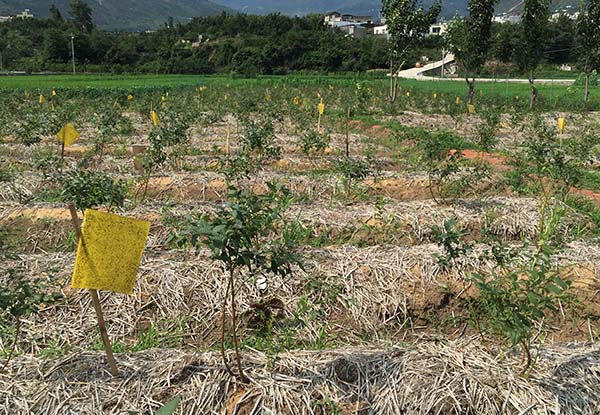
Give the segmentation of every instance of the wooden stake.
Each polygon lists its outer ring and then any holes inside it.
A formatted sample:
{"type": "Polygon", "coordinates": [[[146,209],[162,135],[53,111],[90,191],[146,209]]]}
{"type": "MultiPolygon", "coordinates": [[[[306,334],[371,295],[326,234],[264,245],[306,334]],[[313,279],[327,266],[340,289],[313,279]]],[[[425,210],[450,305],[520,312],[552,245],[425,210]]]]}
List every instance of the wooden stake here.
{"type": "Polygon", "coordinates": [[[230,129],[228,125],[226,132],[226,143],[225,150],[228,157],[230,154],[230,129]]]}
{"type": "Polygon", "coordinates": [[[349,155],[349,143],[350,139],[349,138],[350,132],[349,128],[350,120],[351,110],[350,106],[348,106],[346,116],[346,127],[345,148],[345,154],[348,159],[349,155]]]}
{"type": "MultiPolygon", "coordinates": [[[[112,347],[107,333],[106,326],[97,290],[93,289],[89,289],[95,310],[101,336],[104,346],[111,374],[118,377],[119,373],[115,359],[112,351],[112,347]]],[[[71,202],[69,205],[70,214],[77,238],[77,242],[79,242],[81,235],[81,226],[75,205],[71,202]]]]}

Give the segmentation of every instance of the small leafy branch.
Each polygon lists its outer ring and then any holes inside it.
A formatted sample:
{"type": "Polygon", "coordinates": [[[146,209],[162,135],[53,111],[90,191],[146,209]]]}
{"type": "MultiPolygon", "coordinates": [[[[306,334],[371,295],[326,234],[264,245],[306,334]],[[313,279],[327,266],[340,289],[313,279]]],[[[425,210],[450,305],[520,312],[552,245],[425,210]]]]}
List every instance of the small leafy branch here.
{"type": "Polygon", "coordinates": [[[123,206],[127,192],[127,187],[123,181],[113,179],[104,172],[81,170],[74,170],[67,173],[60,191],[60,196],[61,200],[68,203],[73,202],[78,209],[83,210],[97,206],[106,205],[110,208],[123,206]]]}
{"type": "Polygon", "coordinates": [[[417,145],[428,174],[429,189],[432,197],[438,204],[447,204],[461,196],[465,196],[468,189],[473,190],[476,184],[490,176],[490,167],[481,160],[468,160],[462,155],[466,144],[453,134],[445,131],[424,134],[417,145]]]}
{"type": "MultiPolygon", "coordinates": [[[[536,327],[544,329],[547,314],[556,311],[558,302],[564,299],[570,283],[561,278],[560,268],[553,258],[554,253],[553,246],[564,210],[560,208],[550,209],[549,217],[541,221],[540,235],[533,253],[527,243],[518,248],[509,247],[501,243],[495,243],[479,257],[481,261],[492,261],[493,266],[490,272],[479,271],[471,273],[468,278],[479,292],[475,295],[462,299],[466,313],[465,317],[469,325],[478,331],[484,340],[490,337],[500,337],[512,347],[520,345],[523,352],[523,376],[527,373],[535,363],[531,353],[531,345],[535,338],[534,331],[536,327]]],[[[469,253],[473,247],[461,240],[466,234],[455,229],[457,219],[451,219],[444,224],[444,228],[435,227],[432,229],[437,243],[444,248],[444,254],[437,257],[440,264],[448,270],[455,264],[455,260],[469,253]]]]}
{"type": "Polygon", "coordinates": [[[473,245],[464,241],[463,238],[469,234],[467,232],[457,229],[458,219],[455,217],[444,222],[443,228],[433,224],[431,228],[434,241],[443,248],[444,254],[437,256],[438,263],[445,269],[448,270],[452,268],[456,260],[472,251],[473,245]]]}
{"type": "Polygon", "coordinates": [[[20,270],[12,269],[7,269],[3,279],[8,282],[4,285],[0,285],[0,325],[13,323],[15,328],[13,343],[7,359],[0,372],[4,371],[8,365],[16,349],[18,343],[21,330],[22,319],[27,316],[32,314],[36,314],[42,306],[52,304],[61,298],[61,294],[49,292],[48,288],[39,281],[36,280],[30,281],[22,277],[20,270]]]}
{"type": "Polygon", "coordinates": [[[179,163],[185,150],[185,144],[189,142],[190,137],[189,133],[190,125],[186,112],[178,112],[166,110],[161,113],[160,122],[152,127],[148,136],[150,142],[150,146],[140,157],[143,168],[143,173],[141,179],[141,185],[135,195],[136,204],[140,190],[142,191],[140,199],[143,203],[146,195],[150,179],[153,173],[169,159],[179,163]]]}
{"type": "Polygon", "coordinates": [[[280,184],[267,183],[268,189],[266,193],[260,195],[230,186],[226,204],[218,209],[214,214],[204,215],[189,219],[186,228],[178,234],[177,241],[180,246],[189,243],[198,250],[202,245],[210,249],[213,259],[221,262],[227,274],[226,291],[223,300],[221,315],[221,351],[227,371],[233,376],[233,372],[227,362],[225,347],[227,325],[226,318],[226,308],[229,300],[231,308],[231,334],[234,347],[238,376],[245,379],[241,362],[237,325],[236,296],[245,277],[256,279],[270,274],[288,277],[292,272],[292,266],[299,263],[299,258],[294,252],[290,242],[284,238],[284,223],[283,214],[291,200],[289,191],[280,184]]]}

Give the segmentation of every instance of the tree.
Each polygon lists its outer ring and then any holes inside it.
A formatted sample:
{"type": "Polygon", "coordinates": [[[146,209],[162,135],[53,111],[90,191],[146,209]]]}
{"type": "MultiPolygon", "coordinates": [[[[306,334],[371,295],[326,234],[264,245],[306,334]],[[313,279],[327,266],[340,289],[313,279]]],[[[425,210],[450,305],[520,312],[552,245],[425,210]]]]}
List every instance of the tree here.
{"type": "Polygon", "coordinates": [[[187,227],[173,237],[180,246],[189,243],[197,249],[206,246],[212,253],[212,259],[219,261],[224,265],[226,283],[221,312],[221,352],[226,369],[230,375],[234,374],[228,363],[225,348],[227,325],[226,316],[227,302],[231,307],[231,335],[235,352],[235,358],[239,377],[246,381],[241,362],[237,325],[236,296],[243,287],[244,280],[252,279],[254,283],[271,275],[286,278],[291,276],[294,265],[300,265],[298,255],[294,253],[293,247],[284,232],[285,222],[283,215],[291,200],[289,191],[280,184],[267,183],[268,191],[264,194],[258,195],[249,191],[230,186],[226,204],[218,208],[214,214],[207,214],[188,219],[187,227]]]}
{"type": "Polygon", "coordinates": [[[577,20],[576,29],[576,40],[579,47],[579,59],[582,65],[585,76],[585,82],[584,101],[587,102],[589,98],[590,77],[592,70],[600,67],[600,33],[598,29],[600,26],[600,3],[596,0],[589,0],[580,14],[577,20]]]}
{"type": "Polygon", "coordinates": [[[451,25],[449,32],[450,49],[454,54],[457,60],[464,70],[465,79],[468,86],[468,103],[472,105],[474,96],[475,82],[475,75],[479,73],[486,60],[490,44],[490,39],[494,6],[497,0],[469,0],[467,8],[469,12],[468,18],[458,21],[451,25]]]}
{"type": "Polygon", "coordinates": [[[534,72],[542,58],[545,50],[545,41],[548,24],[550,6],[552,0],[524,0],[524,9],[521,27],[521,37],[522,49],[518,56],[520,68],[529,74],[530,94],[530,107],[532,108],[537,100],[538,94],[534,81],[534,72]]]}
{"type": "Polygon", "coordinates": [[[429,27],[435,22],[441,10],[440,3],[436,1],[428,10],[425,10],[420,0],[382,0],[382,14],[386,17],[388,30],[391,37],[390,42],[390,98],[391,102],[395,101],[397,93],[397,77],[393,75],[396,73],[394,62],[402,62],[396,67],[399,69],[403,66],[406,53],[409,49],[415,46],[424,36],[429,31],[429,27]]]}
{"type": "Polygon", "coordinates": [[[83,31],[89,33],[94,29],[94,24],[92,20],[92,10],[90,6],[82,0],[70,0],[70,13],[74,20],[75,25],[78,29],[83,31]]]}
{"type": "Polygon", "coordinates": [[[62,22],[63,20],[63,18],[61,13],[57,6],[54,4],[53,3],[49,10],[51,15],[51,17],[53,20],[62,22]]]}

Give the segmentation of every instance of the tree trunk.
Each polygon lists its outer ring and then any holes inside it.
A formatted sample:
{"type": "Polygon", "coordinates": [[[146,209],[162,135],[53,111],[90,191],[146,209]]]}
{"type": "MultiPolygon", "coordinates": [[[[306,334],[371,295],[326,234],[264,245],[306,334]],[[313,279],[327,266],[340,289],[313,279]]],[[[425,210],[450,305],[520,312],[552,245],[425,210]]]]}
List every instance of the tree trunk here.
{"type": "Polygon", "coordinates": [[[589,99],[590,89],[589,91],[590,83],[590,75],[589,71],[586,71],[585,78],[585,83],[584,98],[584,102],[587,103],[589,99]]]}
{"type": "Polygon", "coordinates": [[[474,77],[470,80],[468,76],[465,79],[468,86],[468,90],[467,103],[471,105],[473,104],[474,97],[475,93],[475,79],[474,77]]]}
{"type": "Polygon", "coordinates": [[[530,108],[531,110],[534,106],[537,100],[538,94],[537,90],[535,86],[533,73],[532,71],[529,77],[530,91],[530,108]]]}
{"type": "Polygon", "coordinates": [[[394,73],[393,59],[390,59],[390,89],[389,98],[392,103],[395,101],[395,84],[394,79],[395,79],[394,75],[393,71],[394,73]]]}

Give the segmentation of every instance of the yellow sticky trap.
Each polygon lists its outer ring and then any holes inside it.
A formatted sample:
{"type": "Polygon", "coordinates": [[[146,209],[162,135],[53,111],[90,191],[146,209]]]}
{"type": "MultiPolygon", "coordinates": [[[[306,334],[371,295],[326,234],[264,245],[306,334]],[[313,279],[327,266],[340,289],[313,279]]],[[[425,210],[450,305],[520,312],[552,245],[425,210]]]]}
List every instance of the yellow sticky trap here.
{"type": "Polygon", "coordinates": [[[296,97],[294,97],[293,101],[294,105],[298,106],[300,103],[300,99],[297,95],[296,97]]]}
{"type": "Polygon", "coordinates": [[[57,96],[56,90],[52,90],[52,96],[55,97],[57,96]]]}
{"type": "Polygon", "coordinates": [[[156,111],[152,110],[150,113],[150,115],[152,122],[154,126],[158,126],[159,122],[158,113],[157,115],[156,111]]]}
{"type": "Polygon", "coordinates": [[[323,115],[325,110],[325,105],[323,101],[321,99],[321,101],[318,105],[318,111],[320,115],[323,115]]]}
{"type": "Polygon", "coordinates": [[[199,90],[199,92],[204,92],[207,88],[207,86],[202,86],[198,88],[199,90]]]}
{"type": "Polygon", "coordinates": [[[76,129],[72,123],[68,123],[63,127],[61,129],[56,135],[57,139],[61,142],[66,146],[70,146],[71,145],[80,138],[80,133],[76,129]]]}
{"type": "Polygon", "coordinates": [[[105,290],[127,294],[132,294],[143,252],[149,233],[150,223],[109,213],[86,209],[82,229],[82,235],[78,246],[71,288],[105,290]]]}
{"type": "Polygon", "coordinates": [[[127,100],[131,102],[132,101],[134,100],[134,96],[130,94],[127,96],[127,100]]]}
{"type": "Polygon", "coordinates": [[[565,127],[565,122],[566,124],[565,118],[561,117],[560,116],[557,120],[558,128],[560,132],[564,132],[563,131],[565,127]]]}
{"type": "Polygon", "coordinates": [[[461,102],[461,101],[460,97],[456,97],[456,100],[455,101],[458,106],[461,102]]]}
{"type": "Polygon", "coordinates": [[[406,94],[407,97],[410,97],[410,91],[407,91],[406,94]]]}
{"type": "Polygon", "coordinates": [[[468,113],[471,114],[475,114],[476,112],[475,106],[472,104],[467,104],[468,113]]]}
{"type": "Polygon", "coordinates": [[[39,103],[42,104],[46,101],[44,100],[46,100],[44,95],[40,95],[39,98],[39,103]]]}
{"type": "Polygon", "coordinates": [[[433,93],[433,98],[436,99],[437,97],[437,93],[433,93]]]}

